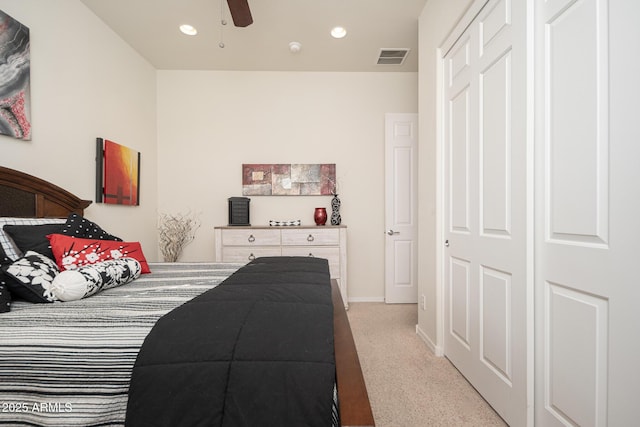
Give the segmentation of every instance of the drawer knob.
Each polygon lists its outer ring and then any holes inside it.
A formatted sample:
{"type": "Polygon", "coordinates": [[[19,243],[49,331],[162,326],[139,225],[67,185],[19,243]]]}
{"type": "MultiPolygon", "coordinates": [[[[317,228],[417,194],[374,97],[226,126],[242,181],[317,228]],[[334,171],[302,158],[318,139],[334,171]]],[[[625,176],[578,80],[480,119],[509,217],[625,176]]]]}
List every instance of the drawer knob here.
{"type": "Polygon", "coordinates": [[[248,238],[248,240],[251,244],[252,243],[255,241],[255,237],[251,234],[248,238]]]}
{"type": "Polygon", "coordinates": [[[307,236],[307,241],[311,242],[314,241],[314,238],[310,233],[308,237],[307,236]]]}
{"type": "Polygon", "coordinates": [[[308,256],[310,257],[314,257],[315,256],[311,253],[310,252],[308,256]]]}
{"type": "Polygon", "coordinates": [[[250,261],[255,260],[255,255],[252,253],[251,253],[248,258],[250,261]]]}

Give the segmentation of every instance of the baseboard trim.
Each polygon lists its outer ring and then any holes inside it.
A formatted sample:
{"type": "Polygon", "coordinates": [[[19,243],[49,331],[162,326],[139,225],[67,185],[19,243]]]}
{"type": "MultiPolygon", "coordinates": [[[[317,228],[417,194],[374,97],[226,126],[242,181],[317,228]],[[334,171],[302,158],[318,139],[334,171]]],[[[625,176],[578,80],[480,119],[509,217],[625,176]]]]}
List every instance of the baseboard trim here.
{"type": "Polygon", "coordinates": [[[385,302],[384,297],[351,297],[347,299],[349,303],[356,302],[385,302]]]}
{"type": "Polygon", "coordinates": [[[435,345],[435,344],[425,332],[416,324],[416,334],[424,341],[426,345],[432,352],[435,356],[439,357],[443,357],[444,353],[443,349],[439,346],[435,345]]]}

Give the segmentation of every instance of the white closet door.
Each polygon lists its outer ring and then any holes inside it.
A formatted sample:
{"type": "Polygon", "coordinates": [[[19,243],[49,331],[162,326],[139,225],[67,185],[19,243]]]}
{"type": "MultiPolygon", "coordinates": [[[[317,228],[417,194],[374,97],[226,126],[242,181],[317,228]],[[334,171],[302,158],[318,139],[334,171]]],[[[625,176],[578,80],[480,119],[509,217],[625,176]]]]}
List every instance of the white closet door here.
{"type": "Polygon", "coordinates": [[[637,425],[640,390],[640,332],[640,282],[636,268],[640,251],[640,138],[638,112],[640,61],[638,55],[640,40],[637,19],[640,14],[640,2],[625,0],[556,0],[552,2],[536,1],[536,42],[540,48],[537,55],[536,181],[538,206],[536,228],[536,425],[620,426],[637,425]]]}
{"type": "Polygon", "coordinates": [[[444,250],[445,326],[444,353],[478,391],[510,425],[521,426],[532,422],[533,381],[532,376],[533,352],[531,335],[532,327],[532,298],[528,297],[531,282],[527,262],[530,224],[527,212],[528,167],[526,56],[526,13],[524,1],[490,0],[448,51],[444,59],[444,240],[448,245],[444,250]]]}

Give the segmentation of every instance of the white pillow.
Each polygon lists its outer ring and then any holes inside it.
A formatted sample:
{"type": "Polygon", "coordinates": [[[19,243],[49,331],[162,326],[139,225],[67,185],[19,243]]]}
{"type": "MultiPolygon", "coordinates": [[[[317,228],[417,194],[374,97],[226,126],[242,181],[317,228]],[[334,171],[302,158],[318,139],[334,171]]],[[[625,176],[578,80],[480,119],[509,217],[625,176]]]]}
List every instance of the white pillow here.
{"type": "Polygon", "coordinates": [[[130,258],[118,258],[84,266],[74,270],[68,270],[60,272],[54,279],[50,287],[50,292],[58,299],[62,301],[70,301],[77,300],[91,296],[102,290],[120,286],[130,282],[140,276],[142,269],[140,263],[136,259],[130,258]]]}

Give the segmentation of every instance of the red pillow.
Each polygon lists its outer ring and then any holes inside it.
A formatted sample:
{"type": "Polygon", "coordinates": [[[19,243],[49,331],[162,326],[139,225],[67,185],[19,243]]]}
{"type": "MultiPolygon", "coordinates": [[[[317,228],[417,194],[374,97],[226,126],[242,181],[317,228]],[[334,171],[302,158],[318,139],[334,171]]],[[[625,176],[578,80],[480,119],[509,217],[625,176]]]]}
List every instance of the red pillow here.
{"type": "Polygon", "coordinates": [[[150,273],[150,269],[142,251],[141,246],[139,242],[128,242],[107,240],[75,238],[70,236],[59,234],[51,234],[46,236],[50,240],[51,247],[56,263],[61,271],[76,269],[83,266],[112,259],[117,259],[127,257],[134,258],[140,262],[142,269],[142,273],[150,273]]]}

